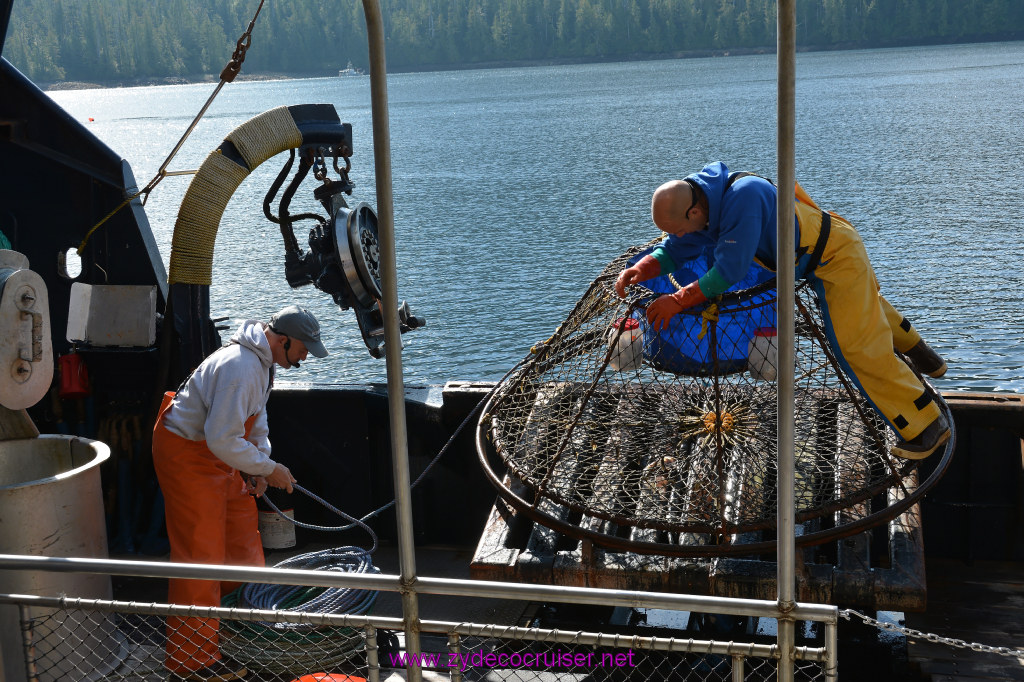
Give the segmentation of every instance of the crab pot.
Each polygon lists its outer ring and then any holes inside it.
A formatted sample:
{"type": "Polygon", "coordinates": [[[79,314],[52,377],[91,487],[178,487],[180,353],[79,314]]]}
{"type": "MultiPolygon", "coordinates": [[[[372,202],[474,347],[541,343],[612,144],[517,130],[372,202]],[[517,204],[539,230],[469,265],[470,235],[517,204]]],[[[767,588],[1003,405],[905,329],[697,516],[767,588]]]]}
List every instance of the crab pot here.
{"type": "MultiPolygon", "coordinates": [[[[54,557],[107,558],[107,542],[99,466],[110,457],[107,444],[75,436],[45,435],[36,438],[0,441],[0,553],[54,557]]],[[[81,670],[104,670],[114,665],[103,661],[121,649],[114,640],[116,629],[108,617],[92,612],[31,608],[32,619],[40,634],[56,632],[56,637],[47,636],[46,642],[60,642],[52,649],[35,646],[33,658],[38,680],[74,679],[81,670]]],[[[112,593],[109,575],[38,571],[4,571],[2,592],[15,594],[110,599],[112,593]]],[[[0,606],[0,646],[3,653],[1,678],[13,682],[27,679],[25,662],[19,654],[23,646],[17,606],[0,606]]]]}
{"type": "MultiPolygon", "coordinates": [[[[754,264],[741,282],[713,302],[675,314],[665,329],[656,329],[647,321],[647,306],[663,294],[698,279],[709,267],[708,253],[702,252],[670,274],[633,286],[622,299],[613,287],[623,269],[651,250],[652,244],[635,247],[612,261],[593,282],[557,329],[498,384],[477,425],[478,454],[486,475],[510,507],[564,536],[612,550],[676,557],[776,555],[778,405],[775,283],[768,271],[754,264]]],[[[854,535],[896,519],[942,476],[944,464],[923,479],[915,475],[916,463],[890,455],[896,436],[847,375],[829,342],[827,323],[813,289],[804,281],[795,290],[794,387],[795,513],[804,530],[797,543],[806,548],[854,535]],[[890,502],[889,491],[901,492],[898,501],[890,502]]],[[[942,410],[948,411],[938,393],[923,382],[942,410]]],[[[948,463],[949,447],[939,460],[948,463]]]]}

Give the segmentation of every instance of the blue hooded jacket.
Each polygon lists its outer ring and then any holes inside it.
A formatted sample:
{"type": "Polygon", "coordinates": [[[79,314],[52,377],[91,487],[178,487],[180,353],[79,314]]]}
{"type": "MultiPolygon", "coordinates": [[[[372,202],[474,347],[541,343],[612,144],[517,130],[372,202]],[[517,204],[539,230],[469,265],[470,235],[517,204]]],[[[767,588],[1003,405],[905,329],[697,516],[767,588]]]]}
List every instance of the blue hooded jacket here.
{"type": "Polygon", "coordinates": [[[737,180],[726,189],[730,171],[723,162],[713,162],[688,178],[701,187],[707,199],[709,221],[704,230],[679,236],[669,235],[655,251],[664,273],[670,272],[680,265],[691,260],[707,247],[713,248],[713,269],[699,279],[701,290],[709,298],[720,294],[741,280],[747,273],[755,258],[771,269],[775,268],[777,245],[777,190],[770,182],[758,176],[746,176],[737,180]],[[665,255],[671,260],[671,265],[665,262],[665,255]]]}

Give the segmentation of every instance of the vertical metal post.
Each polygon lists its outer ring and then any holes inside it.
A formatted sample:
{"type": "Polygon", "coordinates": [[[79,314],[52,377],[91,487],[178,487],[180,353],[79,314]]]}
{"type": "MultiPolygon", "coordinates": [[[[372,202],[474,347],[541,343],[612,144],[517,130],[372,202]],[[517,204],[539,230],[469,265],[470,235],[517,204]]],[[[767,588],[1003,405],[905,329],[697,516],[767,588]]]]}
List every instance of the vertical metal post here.
{"type": "Polygon", "coordinates": [[[367,670],[368,682],[380,682],[380,672],[379,649],[377,641],[377,632],[376,627],[368,624],[364,626],[364,637],[367,662],[367,670]]]}
{"type": "Polygon", "coordinates": [[[450,678],[451,682],[463,682],[464,677],[461,666],[461,660],[458,656],[461,652],[460,635],[456,632],[451,632],[448,637],[448,648],[449,654],[454,654],[455,661],[456,665],[450,670],[450,678]]]}
{"type": "Polygon", "coordinates": [[[36,661],[36,654],[33,621],[31,610],[29,606],[23,604],[19,604],[20,625],[22,634],[23,651],[26,668],[27,682],[39,682],[39,673],[36,661]]]}
{"type": "MultiPolygon", "coordinates": [[[[420,652],[418,600],[415,589],[416,575],[411,505],[411,497],[402,359],[402,344],[399,326],[389,120],[383,23],[379,0],[363,0],[368,40],[379,241],[381,254],[382,310],[384,326],[392,458],[398,532],[402,602],[405,627],[405,651],[416,656],[420,652]]],[[[422,674],[417,663],[408,667],[408,681],[419,682],[422,674]]]]}
{"type": "Polygon", "coordinates": [[[795,358],[794,314],[795,304],[795,139],[795,0],[778,0],[777,88],[777,166],[778,190],[777,215],[778,237],[777,269],[779,362],[778,383],[778,434],[777,587],[779,614],[777,634],[779,658],[777,679],[781,682],[790,682],[794,679],[795,621],[788,615],[795,606],[795,533],[794,492],[795,470],[794,441],[794,392],[795,358]]]}
{"type": "Polygon", "coordinates": [[[745,678],[745,656],[738,654],[734,654],[732,657],[732,682],[744,682],[745,678]]]}
{"type": "Polygon", "coordinates": [[[838,623],[833,621],[825,623],[825,678],[826,682],[838,682],[838,623]]]}

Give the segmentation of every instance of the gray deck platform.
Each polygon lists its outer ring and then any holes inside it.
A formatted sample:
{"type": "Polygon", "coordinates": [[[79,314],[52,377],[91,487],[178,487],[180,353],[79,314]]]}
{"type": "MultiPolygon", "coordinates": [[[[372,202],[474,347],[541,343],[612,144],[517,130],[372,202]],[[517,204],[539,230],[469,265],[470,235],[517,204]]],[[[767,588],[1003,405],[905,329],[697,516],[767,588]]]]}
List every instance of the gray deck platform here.
{"type": "MultiPolygon", "coordinates": [[[[996,647],[1024,649],[1024,567],[1019,563],[981,561],[970,564],[954,560],[930,560],[928,567],[929,612],[906,615],[906,625],[917,630],[949,638],[996,647]]],[[[1024,680],[1024,658],[1016,659],[991,653],[950,646],[921,639],[908,638],[908,654],[910,661],[920,669],[924,677],[935,682],[974,682],[982,680],[1024,680]]]]}

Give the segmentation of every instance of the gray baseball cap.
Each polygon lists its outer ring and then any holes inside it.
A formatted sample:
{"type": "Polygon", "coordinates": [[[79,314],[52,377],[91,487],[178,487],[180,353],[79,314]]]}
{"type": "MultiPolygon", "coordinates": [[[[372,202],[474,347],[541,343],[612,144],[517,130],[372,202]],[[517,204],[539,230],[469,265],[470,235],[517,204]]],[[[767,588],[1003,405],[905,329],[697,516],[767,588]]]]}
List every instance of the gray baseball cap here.
{"type": "Polygon", "coordinates": [[[320,339],[320,328],[318,322],[311,312],[297,305],[289,305],[273,315],[270,320],[269,324],[272,331],[302,341],[310,353],[319,358],[327,357],[328,353],[320,339]]]}

